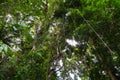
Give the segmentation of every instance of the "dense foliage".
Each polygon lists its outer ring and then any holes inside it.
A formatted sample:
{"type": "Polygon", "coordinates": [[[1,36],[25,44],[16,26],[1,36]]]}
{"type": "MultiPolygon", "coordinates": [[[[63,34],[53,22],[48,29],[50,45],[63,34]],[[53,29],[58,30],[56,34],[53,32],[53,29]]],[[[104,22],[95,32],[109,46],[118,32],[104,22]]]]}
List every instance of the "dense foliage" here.
{"type": "Polygon", "coordinates": [[[120,80],[120,22],[120,1],[118,0],[1,0],[0,3],[0,80],[120,80]]]}

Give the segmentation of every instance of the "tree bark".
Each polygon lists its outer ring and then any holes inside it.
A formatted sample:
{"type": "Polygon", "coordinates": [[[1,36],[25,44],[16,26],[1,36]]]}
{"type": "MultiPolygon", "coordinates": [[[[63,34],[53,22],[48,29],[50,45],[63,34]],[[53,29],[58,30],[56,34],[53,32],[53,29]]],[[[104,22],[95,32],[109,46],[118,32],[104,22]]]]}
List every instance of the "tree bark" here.
{"type": "Polygon", "coordinates": [[[106,69],[106,70],[108,74],[111,79],[112,80],[117,80],[116,75],[115,77],[115,73],[113,73],[108,63],[107,62],[105,63],[106,69]]]}

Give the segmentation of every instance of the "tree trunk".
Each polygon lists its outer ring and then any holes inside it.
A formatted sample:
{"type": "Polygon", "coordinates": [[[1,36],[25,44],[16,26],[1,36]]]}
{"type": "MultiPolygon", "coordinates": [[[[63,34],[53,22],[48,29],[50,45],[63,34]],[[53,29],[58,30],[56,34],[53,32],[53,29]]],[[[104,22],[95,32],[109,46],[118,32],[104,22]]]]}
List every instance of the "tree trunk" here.
{"type": "Polygon", "coordinates": [[[109,66],[108,67],[106,63],[105,65],[106,65],[107,72],[109,76],[111,79],[112,80],[117,80],[116,76],[114,74],[111,70],[109,66]]]}

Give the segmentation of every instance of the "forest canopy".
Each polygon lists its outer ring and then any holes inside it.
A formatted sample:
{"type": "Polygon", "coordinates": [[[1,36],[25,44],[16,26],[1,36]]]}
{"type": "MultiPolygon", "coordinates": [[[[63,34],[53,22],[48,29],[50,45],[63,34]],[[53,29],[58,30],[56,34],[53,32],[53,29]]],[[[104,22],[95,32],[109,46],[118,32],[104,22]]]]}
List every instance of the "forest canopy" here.
{"type": "Polygon", "coordinates": [[[0,80],[120,80],[120,0],[0,0],[0,80]]]}

